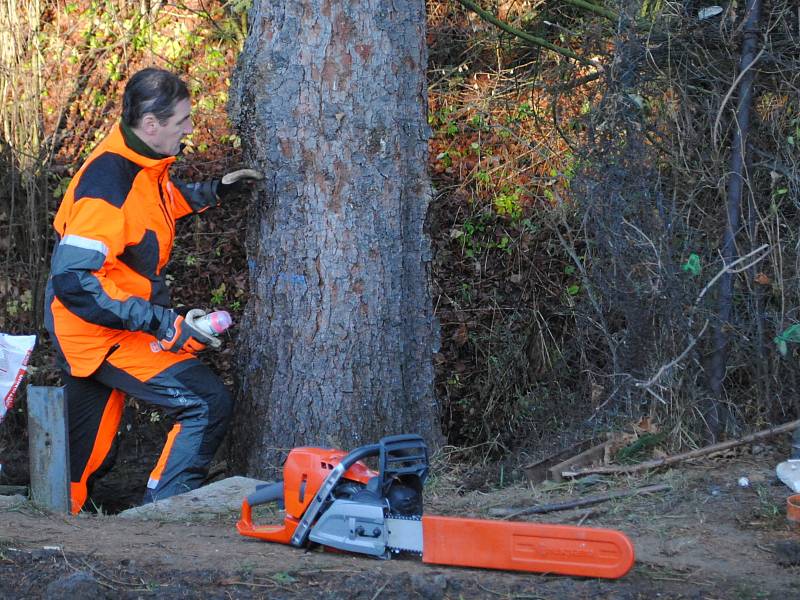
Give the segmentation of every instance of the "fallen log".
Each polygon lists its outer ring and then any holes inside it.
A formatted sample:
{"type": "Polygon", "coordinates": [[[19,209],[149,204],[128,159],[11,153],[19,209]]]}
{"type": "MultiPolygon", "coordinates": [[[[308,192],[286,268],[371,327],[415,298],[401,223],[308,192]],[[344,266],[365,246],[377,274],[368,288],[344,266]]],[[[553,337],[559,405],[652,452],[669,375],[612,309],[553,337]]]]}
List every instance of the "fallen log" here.
{"type": "Polygon", "coordinates": [[[736,439],[718,443],[687,452],[631,465],[626,465],[591,467],[578,470],[561,472],[562,477],[576,478],[591,474],[628,474],[670,465],[704,456],[771,437],[783,433],[792,431],[800,427],[800,418],[785,424],[761,431],[736,439]]]}
{"type": "Polygon", "coordinates": [[[538,505],[521,509],[509,508],[496,508],[489,511],[489,515],[508,519],[525,515],[540,514],[577,508],[596,504],[615,499],[671,490],[671,486],[663,484],[657,484],[634,489],[617,491],[565,501],[538,505]]]}

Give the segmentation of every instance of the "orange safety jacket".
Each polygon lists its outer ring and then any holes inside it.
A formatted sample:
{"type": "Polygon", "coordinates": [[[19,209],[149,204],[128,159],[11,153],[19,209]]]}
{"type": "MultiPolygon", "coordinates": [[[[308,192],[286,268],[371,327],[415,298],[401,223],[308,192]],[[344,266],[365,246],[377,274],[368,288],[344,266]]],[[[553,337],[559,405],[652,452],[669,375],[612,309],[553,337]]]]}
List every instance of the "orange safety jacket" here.
{"type": "Polygon", "coordinates": [[[135,330],[154,335],[169,316],[170,295],[165,280],[165,270],[174,244],[176,219],[201,211],[216,203],[213,186],[205,184],[184,185],[170,180],[169,169],[176,157],[149,158],[132,150],[126,143],[120,125],[115,124],[105,139],[97,146],[71,181],[54,220],[57,242],[51,261],[51,271],[46,290],[45,325],[66,363],[65,368],[76,377],[91,376],[120,340],[135,330]]]}

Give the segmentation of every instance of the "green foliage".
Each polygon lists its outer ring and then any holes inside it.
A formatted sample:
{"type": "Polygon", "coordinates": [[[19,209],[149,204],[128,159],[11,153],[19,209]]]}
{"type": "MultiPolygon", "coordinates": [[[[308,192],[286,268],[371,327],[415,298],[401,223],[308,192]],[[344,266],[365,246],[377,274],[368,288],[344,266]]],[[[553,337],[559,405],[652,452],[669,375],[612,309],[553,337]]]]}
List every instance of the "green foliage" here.
{"type": "Polygon", "coordinates": [[[516,122],[525,121],[533,117],[536,113],[534,108],[527,102],[522,102],[517,108],[515,113],[511,116],[512,122],[516,122]]]}
{"type": "Polygon", "coordinates": [[[53,191],[53,196],[58,199],[61,199],[66,192],[67,189],[71,180],[71,177],[62,177],[58,178],[58,182],[55,187],[53,191]]]}
{"type": "Polygon", "coordinates": [[[293,583],[298,580],[288,572],[277,572],[270,577],[276,583],[284,585],[293,583]]]}
{"type": "Polygon", "coordinates": [[[794,323],[776,336],[773,340],[782,356],[786,356],[788,352],[788,343],[800,343],[800,324],[794,323]]]}
{"type": "Polygon", "coordinates": [[[107,102],[107,97],[104,93],[99,90],[95,90],[92,95],[92,104],[96,107],[100,107],[104,106],[107,102]]]}
{"type": "Polygon", "coordinates": [[[234,134],[230,134],[228,135],[223,135],[219,137],[219,142],[225,144],[229,144],[236,149],[241,147],[241,139],[238,135],[234,134]]]}
{"type": "Polygon", "coordinates": [[[480,114],[477,114],[469,119],[469,124],[474,130],[482,132],[487,132],[491,129],[489,124],[484,116],[480,114]]]}
{"type": "Polygon", "coordinates": [[[437,160],[441,161],[442,165],[446,168],[448,168],[452,166],[454,158],[457,158],[461,156],[461,153],[457,150],[453,149],[449,149],[444,151],[437,155],[437,160]]]}
{"type": "Polygon", "coordinates": [[[223,281],[218,287],[211,290],[211,297],[210,301],[212,306],[219,306],[224,305],[226,296],[227,286],[223,281]]]}
{"type": "Polygon", "coordinates": [[[473,258],[479,254],[485,246],[482,241],[482,235],[486,228],[485,220],[481,215],[476,219],[467,219],[462,225],[461,230],[456,230],[452,235],[460,241],[463,252],[468,257],[473,258]]]}
{"type": "Polygon", "coordinates": [[[789,123],[790,127],[790,133],[787,135],[786,140],[787,144],[794,149],[796,143],[800,138],[800,118],[794,116],[789,123]]]}
{"type": "Polygon", "coordinates": [[[507,192],[498,194],[493,201],[494,208],[498,215],[502,216],[506,216],[510,218],[512,222],[518,221],[522,215],[522,207],[520,201],[521,190],[518,189],[513,192],[507,192]]]}
{"type": "Polygon", "coordinates": [[[499,250],[507,254],[511,254],[512,250],[512,245],[511,247],[512,240],[509,235],[503,235],[500,239],[500,241],[496,243],[494,247],[499,250]]]}
{"type": "Polygon", "coordinates": [[[699,256],[695,253],[691,253],[688,258],[686,262],[681,266],[682,270],[696,276],[700,274],[702,270],[701,261],[699,256]]]}
{"type": "Polygon", "coordinates": [[[648,456],[652,449],[664,442],[666,438],[666,434],[662,432],[656,433],[651,433],[647,432],[639,436],[635,441],[619,450],[616,456],[616,461],[622,464],[629,464],[639,462],[648,456]]]}
{"type": "Polygon", "coordinates": [[[783,528],[785,521],[785,504],[777,502],[767,487],[762,484],[758,483],[753,486],[756,492],[758,499],[758,504],[755,512],[758,517],[765,520],[769,526],[783,528]]]}
{"type": "Polygon", "coordinates": [[[5,307],[6,313],[11,317],[18,317],[22,311],[30,311],[33,307],[33,297],[30,289],[23,292],[19,297],[7,300],[5,307]]]}

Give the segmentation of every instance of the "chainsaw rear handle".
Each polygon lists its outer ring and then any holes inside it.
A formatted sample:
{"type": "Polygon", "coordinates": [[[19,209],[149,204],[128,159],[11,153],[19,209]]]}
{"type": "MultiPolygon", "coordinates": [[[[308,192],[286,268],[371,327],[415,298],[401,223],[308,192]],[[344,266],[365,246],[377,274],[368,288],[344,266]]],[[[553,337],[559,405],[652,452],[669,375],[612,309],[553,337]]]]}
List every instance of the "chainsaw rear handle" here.
{"type": "Polygon", "coordinates": [[[254,525],[252,521],[252,507],[276,501],[283,505],[284,483],[281,481],[257,486],[256,491],[247,496],[242,502],[240,519],[237,523],[237,530],[241,535],[263,539],[276,542],[288,544],[295,529],[297,520],[286,515],[283,524],[278,525],[260,526],[254,525]]]}
{"type": "Polygon", "coordinates": [[[245,500],[250,507],[254,507],[259,505],[277,501],[282,504],[284,492],[284,485],[282,481],[259,485],[256,487],[256,491],[247,496],[245,500]]]}

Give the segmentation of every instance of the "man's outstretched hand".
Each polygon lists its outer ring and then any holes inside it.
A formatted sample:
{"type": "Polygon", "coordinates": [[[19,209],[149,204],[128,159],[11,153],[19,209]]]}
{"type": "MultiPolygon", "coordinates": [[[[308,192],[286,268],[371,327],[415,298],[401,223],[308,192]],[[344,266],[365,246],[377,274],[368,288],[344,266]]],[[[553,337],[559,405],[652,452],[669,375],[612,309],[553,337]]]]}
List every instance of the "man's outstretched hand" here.
{"type": "Polygon", "coordinates": [[[241,169],[225,174],[219,182],[216,188],[216,195],[221,200],[225,200],[232,196],[239,194],[257,181],[263,180],[264,177],[262,173],[253,169],[241,169]]]}

